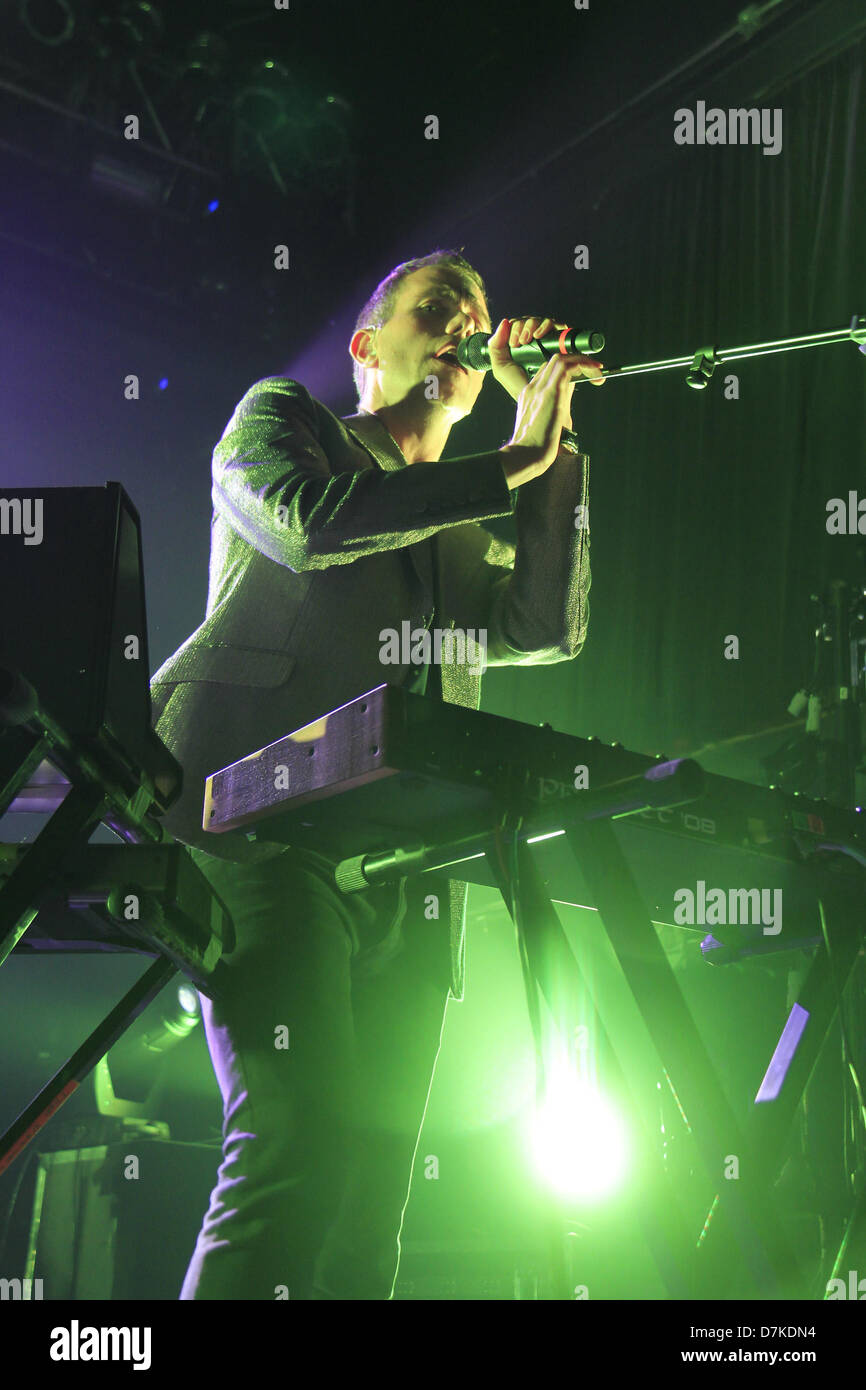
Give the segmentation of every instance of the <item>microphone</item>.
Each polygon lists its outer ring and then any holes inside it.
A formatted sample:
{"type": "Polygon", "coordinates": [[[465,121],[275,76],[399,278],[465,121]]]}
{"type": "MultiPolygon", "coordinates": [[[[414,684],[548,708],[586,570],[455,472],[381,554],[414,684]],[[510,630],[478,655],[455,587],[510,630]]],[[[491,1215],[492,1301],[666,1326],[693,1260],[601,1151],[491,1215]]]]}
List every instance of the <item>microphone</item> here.
{"type": "MultiPolygon", "coordinates": [[[[540,369],[549,358],[557,354],[569,355],[574,354],[594,355],[602,352],[605,345],[604,335],[599,332],[588,330],[567,329],[510,348],[512,359],[532,373],[540,369]]],[[[491,335],[483,333],[477,333],[457,343],[457,358],[462,366],[479,371],[489,371],[492,365],[488,345],[491,335]]]]}

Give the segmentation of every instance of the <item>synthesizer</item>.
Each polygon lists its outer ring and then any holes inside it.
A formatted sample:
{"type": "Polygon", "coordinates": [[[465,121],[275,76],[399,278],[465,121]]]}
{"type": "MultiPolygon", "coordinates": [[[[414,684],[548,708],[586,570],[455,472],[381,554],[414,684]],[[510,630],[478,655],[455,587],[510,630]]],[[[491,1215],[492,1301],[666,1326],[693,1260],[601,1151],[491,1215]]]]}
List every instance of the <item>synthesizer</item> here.
{"type": "MultiPolygon", "coordinates": [[[[576,799],[604,788],[628,790],[622,811],[611,819],[653,921],[711,934],[720,942],[740,935],[725,931],[726,922],[684,921],[683,890],[690,890],[697,905],[713,890],[780,895],[781,923],[758,923],[758,937],[796,947],[816,940],[819,900],[860,891],[866,857],[866,824],[861,813],[791,793],[702,772],[700,795],[675,806],[641,805],[632,785],[666,760],[611,744],[456,706],[385,683],[206,779],[203,827],[214,835],[245,827],[248,834],[341,858],[423,845],[446,845],[494,829],[507,811],[520,818],[520,836],[535,844],[536,859],[552,901],[583,906],[594,904],[562,830],[576,799]]],[[[464,881],[494,885],[485,850],[477,848],[447,861],[448,874],[464,881]]]]}

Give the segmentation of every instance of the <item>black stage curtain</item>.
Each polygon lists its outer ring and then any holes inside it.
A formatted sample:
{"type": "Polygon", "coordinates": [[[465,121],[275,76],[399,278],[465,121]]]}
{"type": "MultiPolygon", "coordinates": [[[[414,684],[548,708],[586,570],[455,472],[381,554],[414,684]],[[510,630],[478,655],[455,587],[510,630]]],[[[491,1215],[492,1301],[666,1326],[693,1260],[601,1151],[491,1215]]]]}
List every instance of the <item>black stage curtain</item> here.
{"type": "MultiPolygon", "coordinates": [[[[786,706],[812,670],[816,608],[809,598],[834,579],[866,580],[865,537],[827,534],[827,501],[856,490],[866,498],[866,355],[848,343],[721,366],[705,392],[689,390],[682,369],[575,391],[574,423],[591,458],[591,535],[593,578],[589,639],[577,662],[544,670],[492,671],[485,682],[484,708],[524,720],[548,720],[564,731],[615,740],[641,752],[700,755],[707,769],[761,781],[757,755],[779,745],[793,725],[786,706]],[[724,659],[728,635],[739,638],[739,659],[724,659]],[[738,399],[726,399],[725,379],[738,378],[738,399]]],[[[677,357],[708,343],[724,347],[842,327],[866,310],[862,235],[866,210],[866,104],[862,44],[761,102],[731,102],[783,109],[783,145],[779,155],[764,155],[760,147],[676,147],[672,139],[674,100],[663,118],[671,132],[665,156],[617,183],[617,148],[610,147],[607,180],[589,185],[578,158],[552,182],[532,181],[535,208],[552,208],[563,241],[588,243],[591,269],[561,274],[554,300],[606,334],[608,364],[677,357]]],[[[567,263],[571,244],[551,247],[547,266],[567,263]]],[[[549,267],[542,290],[551,303],[549,267]]]]}

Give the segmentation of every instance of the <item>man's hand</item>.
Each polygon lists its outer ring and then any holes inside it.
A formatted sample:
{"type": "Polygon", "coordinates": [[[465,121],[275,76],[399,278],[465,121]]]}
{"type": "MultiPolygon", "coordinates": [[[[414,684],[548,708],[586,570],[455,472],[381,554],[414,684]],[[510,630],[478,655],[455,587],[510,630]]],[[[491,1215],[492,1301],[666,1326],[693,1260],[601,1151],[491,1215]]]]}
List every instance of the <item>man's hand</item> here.
{"type": "Polygon", "coordinates": [[[573,380],[579,375],[588,375],[585,365],[589,360],[578,354],[567,356],[557,354],[549,359],[535,376],[527,382],[520,394],[512,438],[499,452],[506,455],[503,465],[510,489],[546,471],[558,456],[562,428],[570,428],[571,397],[573,380]]]}
{"type": "MultiPolygon", "coordinates": [[[[488,342],[492,374],[514,400],[518,401],[522,390],[531,379],[527,371],[512,359],[510,348],[519,344],[542,338],[555,330],[560,332],[570,326],[563,323],[556,323],[549,317],[543,318],[531,317],[526,319],[502,320],[488,342]]],[[[574,372],[574,376],[584,375],[590,378],[594,384],[604,384],[605,379],[601,376],[602,364],[592,359],[578,355],[568,360],[581,364],[581,370],[574,372]]]]}

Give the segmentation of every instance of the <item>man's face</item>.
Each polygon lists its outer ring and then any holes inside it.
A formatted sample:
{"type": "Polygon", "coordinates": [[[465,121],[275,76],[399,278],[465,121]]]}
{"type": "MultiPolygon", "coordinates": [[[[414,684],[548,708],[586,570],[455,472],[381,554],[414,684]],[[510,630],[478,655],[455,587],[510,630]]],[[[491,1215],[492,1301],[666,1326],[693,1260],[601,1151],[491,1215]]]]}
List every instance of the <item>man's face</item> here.
{"type": "Polygon", "coordinates": [[[433,266],[416,271],[404,279],[398,291],[391,318],[375,332],[373,344],[376,359],[375,376],[382,405],[392,405],[413,394],[421,401],[436,400],[454,421],[470,414],[483,384],[484,374],[458,366],[438,354],[454,349],[457,342],[473,333],[491,331],[487,307],[477,290],[467,295],[457,275],[446,266],[433,266]],[[435,388],[429,381],[435,377],[435,388]]]}

